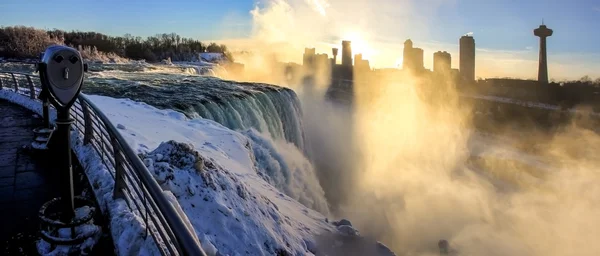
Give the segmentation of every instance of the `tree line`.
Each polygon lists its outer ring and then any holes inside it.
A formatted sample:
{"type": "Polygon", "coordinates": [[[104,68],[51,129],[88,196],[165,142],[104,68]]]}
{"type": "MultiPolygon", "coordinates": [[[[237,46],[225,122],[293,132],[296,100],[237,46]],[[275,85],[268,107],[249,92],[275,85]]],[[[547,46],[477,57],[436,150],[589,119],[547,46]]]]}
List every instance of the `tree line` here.
{"type": "Polygon", "coordinates": [[[61,44],[81,49],[91,49],[95,51],[130,59],[154,62],[169,58],[174,61],[189,61],[197,58],[197,54],[203,52],[223,53],[233,62],[231,55],[226,45],[213,43],[207,44],[195,39],[182,37],[174,33],[166,34],[159,34],[145,38],[128,34],[121,36],[111,36],[96,32],[66,31],[57,29],[45,30],[22,26],[12,26],[10,27],[0,27],[0,57],[11,58],[37,58],[46,47],[55,44],[61,44]]]}
{"type": "Polygon", "coordinates": [[[493,96],[515,99],[525,101],[536,102],[571,107],[582,104],[590,105],[596,107],[595,111],[600,111],[600,77],[594,80],[588,76],[584,76],[578,80],[543,83],[539,83],[535,80],[527,80],[511,78],[495,78],[478,80],[476,83],[460,88],[466,93],[493,96]]]}

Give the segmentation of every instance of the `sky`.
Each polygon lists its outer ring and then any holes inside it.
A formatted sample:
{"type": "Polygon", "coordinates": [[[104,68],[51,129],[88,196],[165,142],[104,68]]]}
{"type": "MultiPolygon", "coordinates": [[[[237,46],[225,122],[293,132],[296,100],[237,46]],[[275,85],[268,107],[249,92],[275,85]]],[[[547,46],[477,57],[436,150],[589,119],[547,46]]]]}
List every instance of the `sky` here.
{"type": "Polygon", "coordinates": [[[217,41],[229,43],[235,48],[253,48],[257,41],[289,46],[295,51],[284,55],[291,61],[301,60],[303,47],[316,47],[318,51],[329,53],[329,48],[343,39],[352,39],[355,52],[361,51],[370,60],[373,68],[395,67],[401,60],[402,42],[409,38],[425,51],[425,66],[431,68],[433,51],[444,50],[453,54],[452,67],[458,67],[458,40],[461,35],[471,32],[476,40],[477,53],[476,74],[481,77],[507,77],[536,78],[539,41],[531,31],[542,23],[542,18],[547,26],[554,30],[554,35],[548,39],[548,52],[550,77],[555,79],[578,78],[584,75],[600,78],[600,33],[595,32],[600,25],[600,0],[505,0],[501,1],[481,0],[230,0],[180,0],[74,1],[3,0],[0,4],[0,26],[23,25],[49,29],[57,28],[67,30],[95,31],[113,35],[123,35],[127,33],[138,36],[145,36],[171,32],[205,41],[217,41]]]}

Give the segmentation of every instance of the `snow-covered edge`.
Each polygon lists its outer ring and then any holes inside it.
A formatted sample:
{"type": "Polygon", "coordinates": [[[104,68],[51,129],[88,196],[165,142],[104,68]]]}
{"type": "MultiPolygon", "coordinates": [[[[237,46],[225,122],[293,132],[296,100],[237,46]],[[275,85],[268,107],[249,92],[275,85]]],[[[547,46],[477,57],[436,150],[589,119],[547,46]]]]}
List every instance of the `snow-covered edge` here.
{"type": "MultiPolygon", "coordinates": [[[[125,200],[121,199],[113,199],[114,180],[109,171],[103,164],[100,157],[91,145],[84,145],[79,133],[75,131],[71,133],[71,140],[72,148],[79,161],[82,166],[94,193],[102,214],[107,215],[110,222],[109,227],[117,255],[153,255],[158,254],[158,248],[149,234],[145,240],[144,237],[146,228],[142,218],[129,209],[125,200]]],[[[0,98],[28,109],[41,116],[43,115],[43,108],[41,102],[3,88],[0,92],[0,98]]],[[[55,109],[50,108],[50,122],[53,123],[56,117],[56,113],[55,109]]]]}

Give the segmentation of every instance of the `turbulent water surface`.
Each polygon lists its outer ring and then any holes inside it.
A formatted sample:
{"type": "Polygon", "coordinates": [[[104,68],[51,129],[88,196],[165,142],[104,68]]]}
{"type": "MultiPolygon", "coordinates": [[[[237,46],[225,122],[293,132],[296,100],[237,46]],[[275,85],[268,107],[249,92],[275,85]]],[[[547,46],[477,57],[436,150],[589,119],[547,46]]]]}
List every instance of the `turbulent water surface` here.
{"type": "Polygon", "coordinates": [[[284,138],[288,141],[293,143],[300,149],[304,149],[304,136],[302,131],[301,110],[298,99],[292,90],[271,85],[254,83],[243,83],[223,80],[213,77],[195,75],[186,68],[166,68],[140,72],[137,67],[127,66],[116,67],[110,66],[112,70],[102,69],[102,71],[90,72],[83,89],[85,93],[121,98],[128,98],[147,103],[156,107],[181,111],[191,118],[201,117],[213,120],[231,129],[237,130],[256,129],[261,132],[267,132],[275,139],[284,138]]]}

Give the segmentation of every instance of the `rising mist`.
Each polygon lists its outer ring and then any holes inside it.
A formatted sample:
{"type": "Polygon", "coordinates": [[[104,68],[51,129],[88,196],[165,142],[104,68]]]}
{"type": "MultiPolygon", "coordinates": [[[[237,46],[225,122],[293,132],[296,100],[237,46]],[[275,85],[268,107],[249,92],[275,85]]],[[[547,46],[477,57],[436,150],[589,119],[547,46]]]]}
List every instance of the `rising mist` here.
{"type": "MultiPolygon", "coordinates": [[[[434,96],[423,89],[428,84],[413,76],[395,76],[369,80],[366,84],[355,85],[355,105],[351,108],[339,107],[326,101],[324,95],[328,83],[304,84],[300,81],[289,82],[284,79],[283,70],[275,61],[298,60],[304,47],[313,46],[328,54],[331,43],[338,42],[351,30],[362,32],[358,45],[369,52],[368,42],[377,32],[393,26],[385,22],[389,14],[384,11],[374,23],[372,18],[388,4],[406,4],[400,15],[409,15],[411,7],[409,1],[355,1],[345,6],[344,12],[329,12],[331,6],[339,6],[346,1],[293,1],[271,0],[252,11],[254,22],[253,40],[264,47],[254,48],[253,54],[237,58],[246,64],[247,74],[231,77],[240,80],[270,82],[286,85],[296,90],[302,102],[305,119],[305,129],[319,181],[325,192],[333,218],[349,218],[362,234],[382,241],[400,255],[439,255],[437,244],[440,239],[448,240],[453,251],[458,255],[595,255],[600,249],[595,240],[600,234],[596,227],[600,225],[600,190],[596,184],[600,179],[598,150],[600,138],[596,133],[580,126],[581,120],[552,133],[530,131],[524,136],[512,127],[500,127],[506,131],[491,135],[478,132],[472,123],[473,107],[461,101],[455,85],[445,80],[435,81],[434,96]],[[355,23],[346,23],[342,15],[351,16],[363,14],[355,23]],[[534,150],[522,151],[522,144],[537,145],[534,150]]],[[[394,27],[400,33],[405,24],[394,27]]],[[[378,53],[371,50],[370,55],[376,58],[378,53]]]]}

